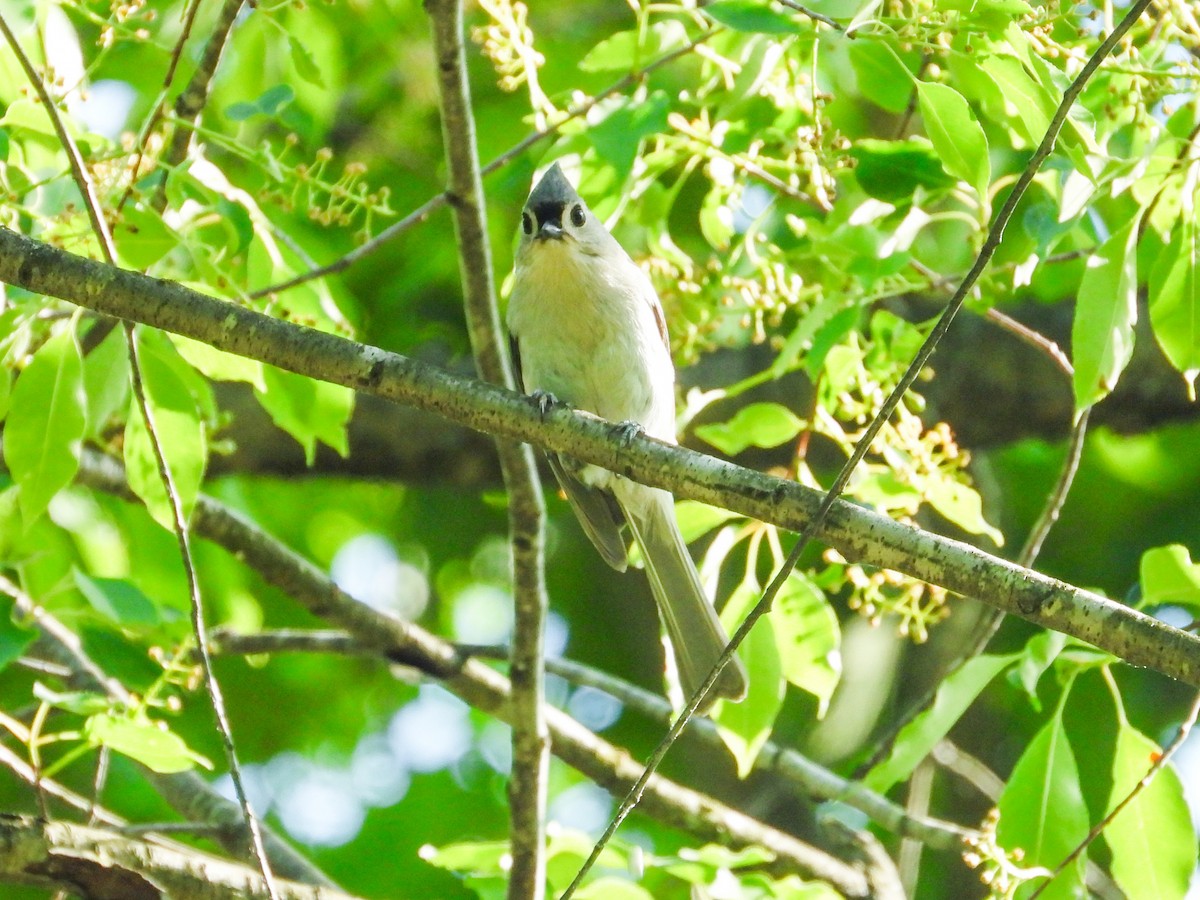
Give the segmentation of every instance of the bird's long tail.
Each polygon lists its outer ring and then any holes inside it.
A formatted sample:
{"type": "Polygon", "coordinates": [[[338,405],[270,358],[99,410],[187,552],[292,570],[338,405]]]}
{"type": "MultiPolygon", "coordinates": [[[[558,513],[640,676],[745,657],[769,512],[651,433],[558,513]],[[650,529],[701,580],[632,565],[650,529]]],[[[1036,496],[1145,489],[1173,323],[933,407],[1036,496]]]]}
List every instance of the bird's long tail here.
{"type": "MultiPolygon", "coordinates": [[[[650,584],[675,655],[683,691],[690,698],[702,685],[728,643],[726,633],[705,593],[676,521],[672,496],[669,492],[620,479],[614,486],[614,492],[644,556],[650,584]]],[[[748,675],[736,655],[722,671],[709,696],[710,700],[720,696],[737,701],[746,696],[748,675]]]]}

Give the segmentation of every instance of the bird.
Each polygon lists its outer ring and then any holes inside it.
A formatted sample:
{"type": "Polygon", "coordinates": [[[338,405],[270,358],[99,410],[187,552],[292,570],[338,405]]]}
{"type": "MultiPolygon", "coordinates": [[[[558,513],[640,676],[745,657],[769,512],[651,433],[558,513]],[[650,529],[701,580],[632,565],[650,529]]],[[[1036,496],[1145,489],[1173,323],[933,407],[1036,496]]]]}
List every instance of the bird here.
{"type": "MultiPolygon", "coordinates": [[[[668,443],[675,443],[675,374],[664,313],[650,280],[585,203],[555,161],[535,184],[523,209],[506,320],[517,385],[546,408],[558,401],[668,443]]],[[[675,656],[681,688],[688,699],[700,689],[729,641],[704,588],[676,522],[673,494],[556,453],[548,453],[549,464],[583,529],[609,567],[624,572],[628,564],[622,526],[627,524],[642,553],[651,590],[675,656]]],[[[741,660],[733,656],[698,709],[705,712],[718,696],[737,701],[746,697],[748,678],[741,660]]]]}

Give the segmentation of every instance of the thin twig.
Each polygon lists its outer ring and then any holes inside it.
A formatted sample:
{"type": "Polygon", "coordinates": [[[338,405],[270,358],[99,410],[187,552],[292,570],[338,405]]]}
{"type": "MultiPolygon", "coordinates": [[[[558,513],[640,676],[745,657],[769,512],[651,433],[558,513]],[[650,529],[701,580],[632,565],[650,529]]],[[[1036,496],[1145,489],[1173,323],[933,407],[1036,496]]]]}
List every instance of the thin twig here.
{"type": "MultiPolygon", "coordinates": [[[[512,552],[515,620],[510,669],[511,688],[512,762],[509,786],[511,867],[508,872],[509,900],[540,900],[545,891],[545,810],[548,786],[549,740],[544,709],[544,626],[547,602],[544,580],[544,508],[533,450],[526,444],[499,438],[496,443],[508,499],[510,545],[512,552]]],[[[483,379],[512,389],[515,384],[500,325],[493,280],[484,199],[475,138],[475,126],[464,46],[461,0],[425,0],[430,19],[440,88],[443,135],[455,224],[468,330],[478,371],[483,379]]]]}
{"type": "Polygon", "coordinates": [[[1154,779],[1166,766],[1188,737],[1200,714],[1200,694],[1197,694],[1187,715],[1180,726],[1179,731],[1173,741],[1153,762],[1147,772],[1121,801],[1100,821],[1094,826],[1074,850],[1055,867],[1051,875],[1029,896],[1028,900],[1036,900],[1063,871],[1075,861],[1135,798],[1147,788],[1154,779]]]}
{"type": "Polygon", "coordinates": [[[148,433],[156,464],[169,503],[174,531],[188,586],[193,634],[216,724],[230,768],[230,775],[250,833],[251,843],[269,898],[277,898],[277,890],[257,817],[250,806],[226,710],[222,691],[213,671],[200,587],[190,543],[189,525],[167,461],[159,440],[154,411],[147,399],[142,374],[137,337],[132,323],[126,323],[126,335],[133,392],[148,433]]]}
{"type": "MultiPolygon", "coordinates": [[[[164,176],[151,200],[151,208],[160,214],[165,208],[167,202],[166,191],[167,173],[180,165],[186,158],[194,128],[179,125],[194,125],[207,102],[211,81],[244,0],[226,0],[206,45],[199,64],[188,85],[175,101],[177,123],[168,148],[158,164],[164,171],[164,176]]],[[[115,326],[115,322],[109,320],[98,323],[84,335],[80,345],[84,355],[89,354],[105,340],[115,326]]],[[[192,26],[195,8],[185,20],[184,32],[174,50],[165,85],[170,85],[186,34],[192,26]]],[[[118,210],[122,209],[132,189],[137,169],[135,168],[129,186],[117,205],[118,210]]],[[[138,138],[140,167],[140,157],[149,133],[149,125],[138,138]]],[[[161,117],[163,97],[156,101],[154,115],[161,117]]]]}
{"type": "Polygon", "coordinates": [[[813,20],[827,25],[840,32],[845,32],[846,28],[833,19],[825,15],[812,10],[793,0],[777,0],[782,5],[796,11],[813,20]]]}
{"type": "Polygon", "coordinates": [[[994,307],[989,307],[984,314],[986,318],[1044,354],[1050,360],[1070,379],[1074,371],[1071,361],[1057,343],[1034,329],[1012,318],[994,307]]]}
{"type": "Polygon", "coordinates": [[[981,760],[966,751],[948,739],[944,739],[936,744],[931,752],[932,759],[938,764],[967,783],[994,804],[998,802],[1004,790],[1005,782],[981,760]]]}
{"type": "Polygon", "coordinates": [[[894,136],[894,140],[900,140],[904,138],[919,105],[918,84],[930,62],[932,58],[931,53],[925,52],[922,56],[920,64],[914,78],[914,82],[910,91],[906,107],[902,115],[894,136]]]}
{"type": "Polygon", "coordinates": [[[78,149],[57,112],[57,107],[42,78],[35,68],[2,15],[0,15],[0,29],[38,97],[67,156],[72,175],[84,203],[91,225],[107,261],[111,266],[115,257],[111,232],[108,223],[101,214],[101,208],[90,173],[78,149]]]}
{"type": "MultiPolygon", "coordinates": [[[[637,72],[625,76],[594,96],[573,107],[554,123],[529,135],[480,169],[481,176],[487,176],[502,168],[542,140],[557,133],[564,125],[584,115],[601,102],[634,86],[647,75],[685,55],[710,39],[718,30],[713,30],[699,36],[685,45],[654,60],[637,72]]],[[[326,265],[314,268],[286,280],[250,292],[246,297],[252,300],[285,290],[324,276],[340,273],[413,227],[423,222],[450,201],[450,193],[444,192],[431,198],[419,207],[363,244],[326,265]]]]}
{"type": "Polygon", "coordinates": [[[109,810],[95,805],[92,800],[79,794],[56,781],[42,775],[7,747],[0,743],[0,766],[4,766],[29,785],[55,797],[82,812],[90,811],[98,822],[108,825],[125,826],[126,820],[109,810]]]}
{"type": "MultiPolygon", "coordinates": [[[[125,334],[133,392],[140,409],[162,482],[172,510],[174,528],[189,588],[193,625],[203,664],[204,678],[230,765],[232,779],[246,818],[254,852],[271,900],[277,897],[259,825],[247,799],[220,689],[212,672],[205,631],[201,597],[188,537],[188,527],[161,444],[153,413],[145,394],[134,323],[125,322],[125,334]]],[[[78,148],[67,131],[43,81],[24,52],[1,14],[0,28],[43,104],[70,164],[71,170],[105,260],[109,266],[116,267],[116,249],[91,179],[78,148]]]]}
{"type": "MultiPolygon", "coordinates": [[[[770,609],[775,597],[811,540],[818,533],[834,504],[885,423],[919,374],[949,328],[955,316],[1001,242],[1004,231],[1017,205],[1056,143],[1058,134],[1077,96],[1112,49],[1150,4],[1151,0],[1137,0],[1119,24],[1091,57],[1065,92],[1042,141],[996,216],[975,262],[896,386],[883,404],[831,486],[812,521],[800,534],[793,549],[759,601],[733,636],[729,645],[703,685],[688,702],[676,722],[647,761],[645,779],[653,774],[702,699],[706,695],[755,623],[770,609]]],[[[637,804],[644,781],[640,779],[620,806],[561,900],[569,900],[620,825],[637,804]]]]}

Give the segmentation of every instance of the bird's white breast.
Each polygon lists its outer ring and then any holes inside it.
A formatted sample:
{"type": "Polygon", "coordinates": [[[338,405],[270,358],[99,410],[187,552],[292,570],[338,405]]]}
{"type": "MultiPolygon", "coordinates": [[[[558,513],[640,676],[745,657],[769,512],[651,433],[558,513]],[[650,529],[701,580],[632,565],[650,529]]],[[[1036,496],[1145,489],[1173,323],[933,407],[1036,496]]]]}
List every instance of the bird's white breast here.
{"type": "Polygon", "coordinates": [[[674,440],[674,373],[669,351],[659,331],[654,309],[657,302],[646,275],[626,256],[615,259],[587,255],[568,241],[545,241],[527,248],[518,261],[508,313],[509,329],[518,341],[525,390],[546,390],[568,404],[616,422],[631,421],[641,424],[647,433],[664,440],[674,440]]]}

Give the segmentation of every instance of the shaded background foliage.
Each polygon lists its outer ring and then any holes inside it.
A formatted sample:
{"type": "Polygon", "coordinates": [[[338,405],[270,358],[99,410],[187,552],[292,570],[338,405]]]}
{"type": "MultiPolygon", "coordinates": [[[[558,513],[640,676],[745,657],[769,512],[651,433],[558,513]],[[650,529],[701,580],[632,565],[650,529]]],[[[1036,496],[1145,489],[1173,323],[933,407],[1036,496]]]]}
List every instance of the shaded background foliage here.
{"type": "MultiPolygon", "coordinates": [[[[860,16],[861,36],[852,41],[782,8],[728,0],[706,19],[687,3],[641,11],[606,1],[530,8],[541,90],[562,110],[676,46],[703,23],[724,25],[707,46],[655,71],[486,180],[496,273],[508,273],[518,212],[545,150],[581,156],[580,190],[604,216],[620,210],[619,237],[655,278],[667,307],[684,389],[728,390],[705,405],[689,393],[687,444],[819,484],[830,478],[881,389],[893,383],[945,291],[926,275],[953,276],[969,267],[989,217],[1041,136],[1035,107],[1064,87],[1062,72],[1115,12],[999,0],[977,4],[828,2],[813,7],[844,22],[860,16]],[[937,128],[914,94],[912,77],[965,95],[987,143],[946,162],[954,139],[908,140],[937,128]],[[997,50],[994,71],[973,62],[1012,36],[1026,34],[1026,66],[997,50]],[[719,429],[753,401],[762,416],[719,429]],[[1007,107],[1006,89],[1032,92],[1007,107]]],[[[1137,163],[1194,157],[1198,33],[1183,4],[1164,4],[1082,96],[1083,116],[1019,210],[990,275],[908,407],[909,439],[874,457],[851,496],[988,547],[991,528],[1014,557],[1059,472],[1080,390],[983,313],[995,304],[1070,349],[1074,301],[1093,250],[1137,214],[1150,223],[1138,248],[1138,304],[1145,320],[1147,275],[1179,237],[1180,199],[1196,186],[1137,163]],[[982,504],[922,502],[950,485],[982,504]],[[1039,263],[1021,285],[1012,272],[1034,254],[1039,263]],[[1089,166],[1098,189],[1071,176],[1089,166]],[[959,438],[938,443],[940,420],[959,438]],[[895,475],[910,465],[928,484],[895,475]]],[[[146,210],[163,172],[144,169],[115,227],[124,263],[235,299],[347,252],[444,189],[434,61],[420,4],[392,2],[259,5],[240,13],[198,132],[205,156],[165,174],[166,218],[146,210]]],[[[390,408],[360,402],[352,419],[345,392],[187,358],[214,381],[186,382],[209,429],[210,491],[366,597],[470,643],[503,640],[508,599],[504,512],[490,442],[390,408]],[[250,414],[249,382],[279,428],[250,414]],[[394,445],[430,445],[397,462],[394,445]]],[[[240,751],[268,814],[346,889],[369,896],[472,896],[464,881],[420,859],[420,847],[505,837],[505,730],[376,662],[283,654],[218,662],[240,751]]],[[[1078,477],[1037,568],[1136,602],[1142,553],[1168,543],[1200,550],[1200,429],[1185,384],[1144,325],[1118,391],[1097,406],[1078,477]]],[[[149,692],[164,672],[147,650],[177,652],[188,635],[184,579],[171,537],[139,507],[69,488],[32,522],[11,487],[0,496],[0,559],[26,590],[80,632],[96,658],[134,690],[149,692]],[[141,598],[108,613],[81,588],[76,571],[133,584],[141,598]]],[[[819,725],[820,691],[789,691],[772,735],[852,774],[896,718],[941,677],[978,613],[973,602],[891,591],[866,596],[843,567],[815,553],[803,563],[837,615],[842,688],[819,725]]],[[[65,103],[115,208],[129,139],[154,108],[182,15],[178,5],[4,4],[2,9],[59,77],[58,94],[93,98],[82,108],[65,103]],[[78,59],[86,66],[86,91],[67,73],[78,59]]],[[[274,313],[457,368],[469,368],[452,225],[443,209],[342,274],[255,301],[274,313]]],[[[550,498],[549,588],[555,613],[550,640],[571,657],[659,691],[662,651],[644,579],[612,574],[586,543],[561,500],[550,498]]],[[[1007,778],[1069,685],[1063,728],[1077,747],[1115,741],[1117,715],[1098,670],[1064,666],[1029,696],[998,678],[952,733],[961,747],[1007,778]]],[[[82,253],[92,246],[60,156],[6,52],[0,76],[8,150],[4,223],[82,253]]],[[[221,550],[199,544],[196,558],[213,621],[239,629],[319,625],[221,550]]],[[[492,160],[531,133],[529,69],[496,73],[502,49],[470,54],[480,158],[492,160]]],[[[664,771],[747,806],[755,816],[810,835],[812,805],[685,743],[664,771]]],[[[1188,692],[1152,673],[1115,669],[1131,724],[1164,742],[1185,712],[1188,692]]],[[[120,452],[125,394],[103,374],[125,372],[111,341],[87,358],[88,440],[120,452]]],[[[644,758],[660,733],[637,716],[552,678],[550,695],[644,758]]],[[[565,766],[553,766],[552,813],[567,826],[596,829],[610,802],[565,766]]],[[[9,292],[5,365],[18,371],[55,326],[36,316],[47,301],[9,292]]],[[[104,802],[140,822],[172,818],[126,758],[114,753],[104,802]]],[[[946,853],[925,861],[919,897],[981,896],[977,875],[946,853]]],[[[176,687],[185,701],[169,726],[207,759],[222,758],[203,701],[176,687]]],[[[948,775],[937,779],[931,811],[969,825],[994,803],[948,775]]],[[[768,565],[718,537],[700,545],[723,563],[719,597],[733,593],[743,569],[765,579],[768,565]]],[[[5,711],[28,711],[39,675],[10,664],[1,677],[5,711]]],[[[638,818],[623,835],[664,855],[689,844],[686,836],[638,818]]],[[[1077,750],[1093,819],[1102,814],[1106,773],[1077,750]]],[[[1008,622],[994,649],[1021,651],[1034,629],[1008,622]]],[[[35,808],[23,785],[0,778],[4,809],[35,808]]],[[[67,766],[59,776],[86,793],[95,754],[67,766]]],[[[194,35],[208,34],[219,7],[201,3],[194,35]]],[[[646,885],[662,897],[683,883],[652,872],[646,885]]],[[[199,39],[181,59],[181,84],[197,63],[199,39]]],[[[486,10],[469,9],[470,25],[486,27],[486,10]]]]}

